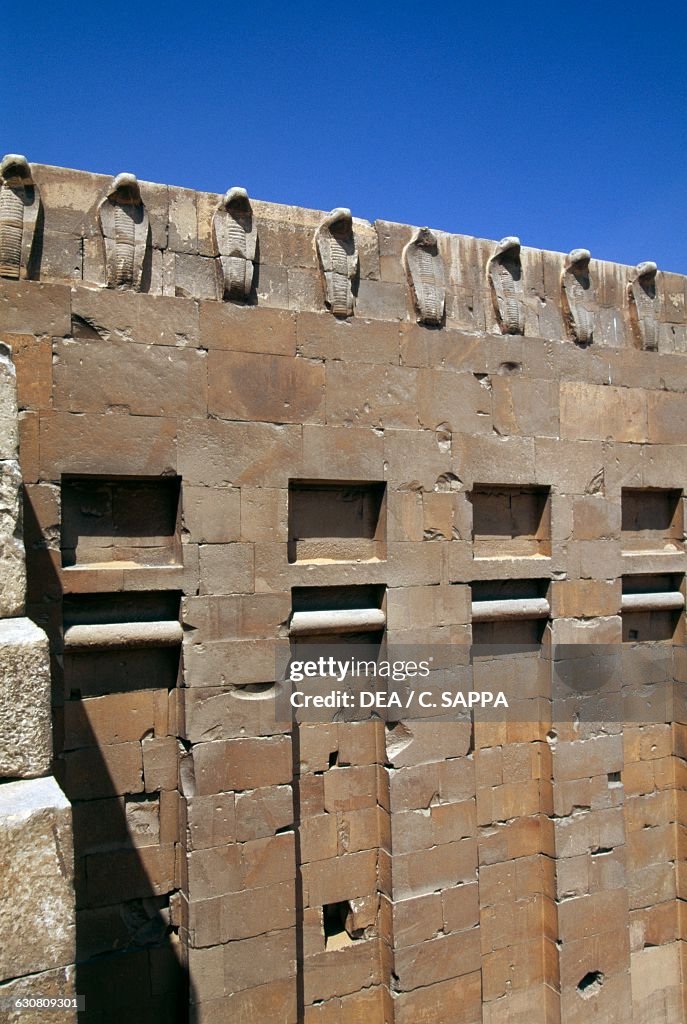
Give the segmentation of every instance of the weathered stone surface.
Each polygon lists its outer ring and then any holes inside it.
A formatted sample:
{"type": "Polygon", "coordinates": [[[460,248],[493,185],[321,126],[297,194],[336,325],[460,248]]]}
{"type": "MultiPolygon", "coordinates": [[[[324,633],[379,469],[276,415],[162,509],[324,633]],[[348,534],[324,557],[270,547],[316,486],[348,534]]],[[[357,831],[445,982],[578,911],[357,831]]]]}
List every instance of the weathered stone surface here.
{"type": "Polygon", "coordinates": [[[0,461],[0,616],[14,616],[23,614],[25,601],[26,587],[25,556],[21,524],[21,507],[22,485],[21,473],[18,463],[13,460],[0,461]]]}
{"type": "MultiPolygon", "coordinates": [[[[3,1020],[8,1024],[26,1024],[27,1014],[32,1012],[31,1007],[12,1007],[13,1002],[17,1000],[45,998],[59,1000],[67,1000],[74,999],[76,995],[76,969],[74,965],[46,971],[19,978],[0,985],[0,1002],[4,1008],[3,1020]]],[[[77,1021],[77,1011],[66,1004],[56,1009],[42,1009],[40,1013],[41,1024],[66,1024],[77,1021]]]]}
{"type": "Polygon", "coordinates": [[[0,343],[0,460],[16,459],[18,442],[17,405],[16,374],[12,359],[12,352],[7,345],[0,343]]]}
{"type": "MultiPolygon", "coordinates": [[[[534,249],[349,217],[227,196],[224,210],[218,195],[121,179],[113,195],[109,178],[33,166],[46,212],[39,281],[0,280],[2,339],[16,355],[30,593],[27,608],[52,641],[56,769],[75,805],[80,978],[94,1022],[171,1020],[180,980],[178,952],[188,964],[197,1024],[261,1018],[308,1024],[583,1021],[680,1021],[677,942],[682,934],[685,711],[679,688],[660,693],[666,675],[684,676],[682,613],[622,613],[621,593],[675,594],[684,573],[685,391],[687,387],[687,289],[683,278],[534,249]],[[440,663],[450,651],[451,681],[516,693],[512,717],[452,721],[276,722],[274,673],[295,611],[352,606],[384,609],[387,644],[429,645],[440,663]],[[628,648],[612,697],[627,698],[634,723],[586,721],[586,699],[551,703],[552,662],[534,655],[469,659],[471,637],[507,644],[538,636],[530,622],[474,622],[472,604],[491,590],[548,603],[544,644],[628,648]],[[107,636],[174,635],[181,605],[183,647],[61,653],[65,623],[116,625],[107,636]],[[164,529],[151,493],[172,493],[164,529]],[[106,283],[99,209],[104,215],[110,265],[106,283]],[[98,494],[119,505],[105,520],[98,494]],[[81,487],[77,525],[70,495],[81,487]]],[[[0,355],[0,529],[5,530],[5,614],[21,613],[22,578],[14,382],[5,354],[0,355]]],[[[12,656],[5,748],[15,757],[32,722],[21,659],[12,656]]],[[[65,969],[54,955],[30,977],[57,985],[65,969]]],[[[43,938],[34,921],[24,927],[29,951],[43,938]]]]}
{"type": "Polygon", "coordinates": [[[520,259],[520,241],[516,236],[501,239],[492,258],[489,262],[489,278],[492,289],[495,313],[502,333],[514,335],[525,334],[525,320],[523,298],[522,269],[520,259]]]}
{"type": "Polygon", "coordinates": [[[112,288],[132,288],[140,291],[144,283],[144,265],[149,248],[149,237],[150,233],[148,215],[136,176],[123,172],[114,178],[98,209],[103,240],[107,285],[112,288]]]}
{"type": "Polygon", "coordinates": [[[325,286],[325,292],[327,305],[335,316],[344,317],[351,316],[354,312],[359,272],[359,259],[350,209],[336,208],[323,219],[316,233],[316,244],[325,286]]]}
{"type": "Polygon", "coordinates": [[[322,422],[324,402],[324,367],[318,362],[297,358],[248,353],[235,353],[212,351],[208,357],[208,411],[216,416],[230,420],[249,420],[280,423],[322,422]]]}
{"type": "Polygon", "coordinates": [[[173,473],[176,469],[176,438],[177,424],[175,419],[151,417],[132,417],[113,414],[75,414],[67,412],[54,412],[41,416],[40,425],[41,479],[57,480],[63,472],[147,476],[173,473]]]}
{"type": "Polygon", "coordinates": [[[427,228],[422,228],[415,232],[409,243],[404,247],[402,257],[412,291],[418,322],[436,325],[441,324],[444,316],[445,296],[445,282],[443,262],[438,250],[437,237],[427,228]]]}
{"type": "Polygon", "coordinates": [[[562,281],[563,306],[572,338],[580,345],[585,346],[591,344],[594,338],[596,297],[590,266],[590,253],[584,249],[575,249],[565,258],[562,281]]]}
{"type": "Polygon", "coordinates": [[[52,754],[48,641],[45,633],[26,618],[0,619],[0,776],[7,778],[29,778],[45,774],[49,771],[52,754]]]}
{"type": "Polygon", "coordinates": [[[74,927],[73,856],[71,829],[71,810],[68,802],[54,780],[48,778],[7,783],[0,787],[0,863],[2,867],[3,883],[0,899],[5,927],[0,959],[0,978],[4,980],[67,966],[74,962],[74,927]]]}
{"type": "Polygon", "coordinates": [[[26,278],[36,272],[32,259],[36,225],[39,215],[41,203],[40,191],[33,179],[31,168],[25,157],[17,154],[7,154],[0,163],[0,276],[13,279],[26,278]]]}
{"type": "Polygon", "coordinates": [[[229,299],[244,301],[250,296],[253,280],[253,267],[256,257],[257,234],[251,205],[246,189],[235,187],[228,190],[220,202],[213,217],[212,229],[222,269],[223,285],[223,294],[229,299]]]}

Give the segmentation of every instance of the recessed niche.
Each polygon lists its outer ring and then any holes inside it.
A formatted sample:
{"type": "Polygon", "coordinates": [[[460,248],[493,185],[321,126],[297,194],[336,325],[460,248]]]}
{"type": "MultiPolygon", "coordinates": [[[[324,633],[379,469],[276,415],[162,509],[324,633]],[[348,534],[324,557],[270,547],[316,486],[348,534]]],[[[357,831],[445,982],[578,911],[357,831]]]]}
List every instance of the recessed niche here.
{"type": "Polygon", "coordinates": [[[180,593],[172,591],[77,595],[65,595],[63,606],[64,624],[64,679],[66,696],[86,697],[144,689],[171,689],[177,685],[180,664],[181,630],[179,623],[180,593]],[[77,643],[69,640],[77,634],[77,643]],[[79,633],[70,632],[75,626],[79,633]]]}
{"type": "Polygon", "coordinates": [[[381,585],[362,585],[358,586],[324,587],[300,587],[292,589],[291,643],[312,645],[353,644],[369,647],[370,657],[378,658],[385,631],[385,587],[381,585]]]}
{"type": "Polygon", "coordinates": [[[356,482],[304,481],[294,480],[289,484],[289,534],[288,557],[290,562],[328,563],[349,561],[356,562],[382,560],[386,558],[386,524],[385,503],[386,485],[382,482],[356,482]]]}
{"type": "Polygon", "coordinates": [[[684,599],[682,595],[684,584],[684,577],[680,574],[639,574],[622,577],[622,634],[623,642],[674,641],[683,618],[684,608],[684,599]]]}
{"type": "Polygon", "coordinates": [[[181,564],[180,519],[180,477],[147,478],[84,476],[64,476],[62,480],[62,563],[64,567],[107,567],[163,566],[181,564]]]}
{"type": "Polygon", "coordinates": [[[323,929],[325,940],[325,950],[332,950],[339,949],[352,945],[356,938],[361,937],[353,932],[353,913],[349,901],[341,901],[336,903],[323,905],[322,912],[323,929]]]}
{"type": "Polygon", "coordinates": [[[472,607],[472,645],[504,645],[513,646],[542,644],[549,617],[548,592],[551,580],[543,579],[509,580],[497,580],[477,581],[471,585],[472,607]],[[480,607],[489,609],[489,618],[480,618],[480,607]]]}
{"type": "Polygon", "coordinates": [[[473,506],[473,550],[475,558],[524,557],[551,556],[550,492],[548,487],[499,485],[482,485],[476,484],[469,496],[473,506]]]}
{"type": "Polygon", "coordinates": [[[682,494],[681,490],[659,489],[622,489],[622,498],[621,545],[624,553],[652,553],[684,551],[684,527],[682,505],[682,494]]]}

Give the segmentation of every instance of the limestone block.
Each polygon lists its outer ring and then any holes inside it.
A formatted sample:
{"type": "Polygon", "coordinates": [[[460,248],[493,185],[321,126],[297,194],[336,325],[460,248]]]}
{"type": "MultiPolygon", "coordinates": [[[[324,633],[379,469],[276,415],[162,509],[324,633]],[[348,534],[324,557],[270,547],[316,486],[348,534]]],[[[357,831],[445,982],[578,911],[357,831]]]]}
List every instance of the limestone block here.
{"type": "Polygon", "coordinates": [[[9,347],[0,342],[0,459],[16,459],[18,447],[17,406],[16,383],[16,374],[9,347]]]}
{"type": "Polygon", "coordinates": [[[35,780],[6,783],[0,787],[0,871],[4,880],[0,896],[0,910],[4,924],[3,942],[0,948],[0,979],[6,979],[64,967],[74,961],[75,941],[71,807],[53,777],[35,780]]]}
{"type": "Polygon", "coordinates": [[[0,461],[0,617],[9,617],[22,614],[24,606],[26,581],[25,575],[24,547],[21,535],[21,473],[18,462],[13,459],[0,461]]]}
{"type": "Polygon", "coordinates": [[[50,680],[47,637],[44,632],[27,618],[0,620],[0,776],[15,778],[30,778],[48,773],[52,754],[51,737],[50,680]]]}

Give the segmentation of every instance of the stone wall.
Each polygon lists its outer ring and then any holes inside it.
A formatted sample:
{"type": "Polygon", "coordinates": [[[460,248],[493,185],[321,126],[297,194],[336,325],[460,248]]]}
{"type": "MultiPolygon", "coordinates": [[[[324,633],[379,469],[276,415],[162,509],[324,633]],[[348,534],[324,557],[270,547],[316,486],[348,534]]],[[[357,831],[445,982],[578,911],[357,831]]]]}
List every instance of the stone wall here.
{"type": "Polygon", "coordinates": [[[50,636],[56,775],[73,806],[76,877],[76,988],[86,996],[88,1022],[185,1020],[187,996],[192,1020],[489,1024],[605,1022],[677,1024],[682,1019],[685,709],[662,682],[683,679],[685,410],[687,331],[684,279],[646,264],[630,268],[521,247],[515,238],[498,243],[252,201],[238,188],[222,196],[17,162],[18,169],[4,179],[25,204],[19,248],[0,223],[2,337],[16,360],[28,575],[27,614],[50,636]],[[520,698],[509,720],[279,723],[275,711],[275,658],[291,644],[294,613],[351,608],[373,609],[388,644],[447,646],[474,687],[502,678],[520,698]],[[582,697],[561,702],[561,679],[581,662],[612,682],[593,719],[582,697]],[[492,646],[470,659],[470,641],[492,646]],[[535,654],[511,646],[542,640],[535,654]]]}

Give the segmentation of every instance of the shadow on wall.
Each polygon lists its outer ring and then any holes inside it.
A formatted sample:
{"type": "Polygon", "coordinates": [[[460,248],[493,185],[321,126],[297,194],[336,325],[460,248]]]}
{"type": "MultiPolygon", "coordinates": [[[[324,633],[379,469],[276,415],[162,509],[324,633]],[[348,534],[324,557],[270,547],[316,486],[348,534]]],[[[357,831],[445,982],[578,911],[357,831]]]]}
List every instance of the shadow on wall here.
{"type": "MultiPolygon", "coordinates": [[[[118,1024],[127,1019],[138,1024],[178,1024],[188,1021],[189,985],[177,923],[180,913],[178,759],[177,741],[169,721],[169,692],[177,682],[178,654],[175,663],[166,649],[160,662],[152,651],[63,652],[62,628],[86,608],[95,622],[124,602],[127,619],[138,595],[62,595],[57,573],[29,500],[25,501],[25,534],[29,580],[28,613],[50,635],[54,719],[55,775],[73,806],[76,907],[76,991],[85,996],[86,1009],[78,1018],[86,1024],[118,1024]]],[[[153,597],[150,613],[157,616],[159,599],[170,595],[142,595],[144,620],[146,599],[153,597]]]]}

